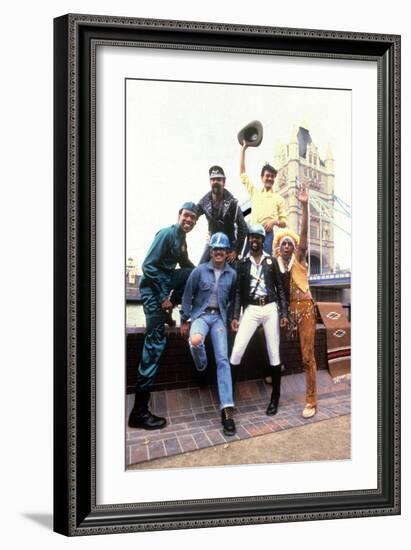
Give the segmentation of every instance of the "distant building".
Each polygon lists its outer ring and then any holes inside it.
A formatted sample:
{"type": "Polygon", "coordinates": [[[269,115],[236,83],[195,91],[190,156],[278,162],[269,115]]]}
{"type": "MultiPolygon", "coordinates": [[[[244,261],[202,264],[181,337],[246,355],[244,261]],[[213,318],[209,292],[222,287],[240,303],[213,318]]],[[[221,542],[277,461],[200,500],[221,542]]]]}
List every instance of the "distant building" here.
{"type": "Polygon", "coordinates": [[[141,297],[140,296],[139,285],[141,277],[138,273],[137,266],[137,262],[133,257],[128,257],[126,265],[126,301],[139,301],[141,297]]]}
{"type": "Polygon", "coordinates": [[[306,124],[302,123],[298,130],[294,127],[288,144],[278,142],[275,150],[274,165],[278,172],[276,179],[276,190],[284,198],[288,215],[288,226],[298,234],[300,227],[301,209],[296,194],[296,188],[305,183],[310,189],[315,191],[318,198],[324,206],[323,212],[326,212],[327,216],[320,215],[317,209],[310,205],[309,228],[309,246],[310,274],[333,272],[335,268],[334,255],[334,224],[328,220],[333,219],[335,172],[333,153],[329,144],[325,159],[321,159],[317,147],[313,141],[306,124]]]}

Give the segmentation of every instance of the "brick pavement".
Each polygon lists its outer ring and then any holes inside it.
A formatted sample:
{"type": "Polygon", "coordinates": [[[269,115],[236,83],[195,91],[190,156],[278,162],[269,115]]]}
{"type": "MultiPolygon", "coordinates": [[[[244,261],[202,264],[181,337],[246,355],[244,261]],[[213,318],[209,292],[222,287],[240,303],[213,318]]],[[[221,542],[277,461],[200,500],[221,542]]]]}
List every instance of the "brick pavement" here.
{"type": "MultiPolygon", "coordinates": [[[[157,458],[176,455],[195,450],[215,446],[287,429],[335,417],[349,414],[351,409],[350,380],[345,380],[334,383],[327,370],[321,370],[317,372],[318,395],[318,404],[317,413],[313,418],[306,420],[302,418],[301,414],[305,401],[305,377],[304,373],[283,376],[280,403],[277,415],[270,417],[264,414],[271,394],[271,387],[262,380],[245,381],[237,383],[235,396],[236,404],[235,417],[237,432],[235,436],[225,436],[222,431],[216,387],[190,388],[153,392],[150,407],[153,412],[167,418],[167,425],[163,430],[147,431],[127,427],[126,438],[126,457],[127,465],[134,464],[157,458]]],[[[134,396],[130,394],[127,398],[127,419],[134,401],[134,396]]]]}

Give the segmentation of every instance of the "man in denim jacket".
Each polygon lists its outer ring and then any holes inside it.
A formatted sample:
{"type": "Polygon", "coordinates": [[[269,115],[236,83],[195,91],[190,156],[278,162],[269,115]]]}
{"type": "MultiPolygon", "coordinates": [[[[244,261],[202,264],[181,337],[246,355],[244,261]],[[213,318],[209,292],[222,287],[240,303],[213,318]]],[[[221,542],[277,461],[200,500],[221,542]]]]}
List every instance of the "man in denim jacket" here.
{"type": "Polygon", "coordinates": [[[181,333],[183,337],[189,337],[189,345],[196,369],[200,372],[204,372],[207,367],[207,358],[204,341],[210,331],[217,369],[217,380],[223,430],[226,435],[234,435],[236,431],[233,416],[233,409],[234,405],[231,373],[228,355],[227,332],[227,324],[229,320],[229,309],[234,297],[236,278],[236,272],[226,262],[230,246],[230,241],[224,233],[219,232],[212,235],[210,242],[211,258],[209,262],[201,264],[193,270],[186,284],[182,300],[181,315],[181,333]]]}

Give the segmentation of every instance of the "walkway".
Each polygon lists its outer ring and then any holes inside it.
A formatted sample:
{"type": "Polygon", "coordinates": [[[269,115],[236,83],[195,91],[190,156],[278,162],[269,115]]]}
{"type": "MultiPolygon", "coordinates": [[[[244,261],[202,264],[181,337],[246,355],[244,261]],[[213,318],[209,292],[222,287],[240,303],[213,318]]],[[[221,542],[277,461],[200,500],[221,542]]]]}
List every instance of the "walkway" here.
{"type": "MultiPolygon", "coordinates": [[[[163,430],[148,431],[127,428],[126,453],[127,464],[132,465],[159,458],[179,455],[187,452],[216,446],[284,430],[350,414],[350,382],[346,380],[334,383],[327,370],[319,370],[317,374],[318,388],[318,412],[312,419],[304,420],[300,415],[304,406],[305,384],[305,377],[303,373],[299,374],[283,376],[281,400],[277,415],[270,417],[265,414],[272,387],[261,380],[239,382],[236,387],[236,410],[235,415],[237,434],[231,438],[222,433],[216,388],[212,387],[183,389],[153,392],[150,407],[152,411],[167,418],[168,424],[163,430]]],[[[128,412],[133,407],[134,395],[128,395],[128,412]]]]}

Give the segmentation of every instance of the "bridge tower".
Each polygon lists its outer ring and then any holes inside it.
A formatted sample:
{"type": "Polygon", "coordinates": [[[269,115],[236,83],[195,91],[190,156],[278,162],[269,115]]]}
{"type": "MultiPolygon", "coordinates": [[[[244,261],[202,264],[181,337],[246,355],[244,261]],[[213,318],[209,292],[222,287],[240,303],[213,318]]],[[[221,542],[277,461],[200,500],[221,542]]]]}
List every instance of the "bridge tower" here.
{"type": "Polygon", "coordinates": [[[289,143],[276,142],[274,158],[274,165],[278,172],[276,179],[276,191],[284,198],[288,215],[288,226],[299,234],[301,217],[301,210],[296,195],[296,190],[302,184],[306,184],[312,192],[310,199],[309,214],[309,246],[310,274],[334,272],[335,268],[334,257],[334,226],[333,222],[334,212],[335,165],[331,144],[328,145],[325,159],[321,159],[318,148],[311,138],[307,122],[302,122],[298,129],[293,127],[289,143]],[[310,200],[315,196],[316,201],[310,200]]]}

